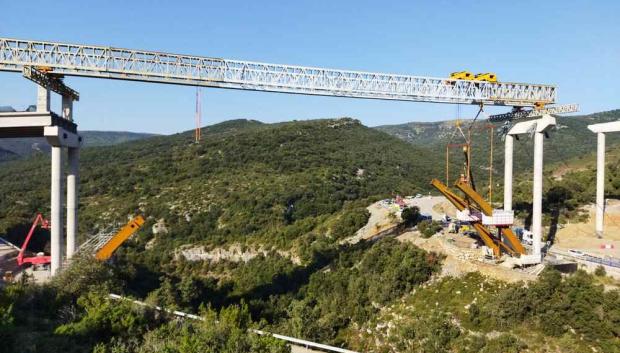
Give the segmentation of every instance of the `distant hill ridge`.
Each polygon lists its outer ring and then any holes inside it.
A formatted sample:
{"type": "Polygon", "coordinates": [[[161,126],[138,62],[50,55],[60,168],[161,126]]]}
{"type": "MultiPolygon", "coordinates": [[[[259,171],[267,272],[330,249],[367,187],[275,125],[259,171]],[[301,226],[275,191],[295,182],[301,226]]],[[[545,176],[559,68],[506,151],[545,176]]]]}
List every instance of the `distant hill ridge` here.
{"type": "MultiPolygon", "coordinates": [[[[545,164],[563,161],[591,153],[596,150],[596,135],[587,129],[587,125],[612,121],[620,120],[620,109],[586,115],[559,117],[557,128],[550,130],[550,138],[545,140],[545,164]]],[[[445,153],[447,143],[463,143],[464,139],[458,130],[456,120],[434,122],[413,122],[402,124],[377,126],[376,129],[387,133],[416,146],[424,146],[432,150],[445,153]]],[[[489,168],[490,131],[480,129],[483,123],[479,121],[472,133],[472,144],[474,167],[481,169],[489,168]]],[[[515,144],[515,171],[531,169],[532,163],[533,144],[529,137],[521,137],[515,144]]],[[[502,124],[495,124],[496,128],[494,136],[494,168],[498,174],[502,174],[503,158],[503,141],[497,130],[502,124]]],[[[609,134],[607,141],[608,147],[620,143],[620,134],[609,134]]],[[[472,120],[461,120],[461,129],[466,133],[472,120]]],[[[462,161],[461,152],[453,151],[453,161],[462,161]]],[[[456,170],[461,166],[455,163],[456,170]]],[[[440,159],[445,161],[445,156],[440,159]]]]}
{"type": "MultiPolygon", "coordinates": [[[[13,160],[39,153],[49,153],[50,147],[44,138],[22,138],[20,139],[0,139],[0,162],[9,160],[13,160]]],[[[87,147],[112,145],[152,137],[158,135],[147,133],[139,133],[119,131],[79,131],[84,139],[84,146],[87,147]]]]}

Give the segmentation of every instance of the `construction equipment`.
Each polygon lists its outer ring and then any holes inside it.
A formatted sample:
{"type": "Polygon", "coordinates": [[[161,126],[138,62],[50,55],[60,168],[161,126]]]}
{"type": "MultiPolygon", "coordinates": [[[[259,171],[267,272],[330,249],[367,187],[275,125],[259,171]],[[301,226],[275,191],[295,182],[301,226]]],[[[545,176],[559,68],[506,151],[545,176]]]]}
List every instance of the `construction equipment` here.
{"type": "MultiPolygon", "coordinates": [[[[141,227],[145,221],[142,216],[138,216],[132,219],[115,234],[105,237],[93,237],[83,244],[78,251],[84,253],[94,254],[95,258],[102,261],[108,260],[118,248],[125,241],[141,227]]],[[[26,250],[37,227],[40,225],[42,229],[50,229],[50,222],[39,213],[36,217],[24,242],[17,257],[17,262],[19,266],[27,264],[38,265],[46,265],[51,263],[51,257],[40,254],[34,257],[25,257],[26,250]]]]}
{"type": "Polygon", "coordinates": [[[53,72],[53,68],[49,66],[35,66],[35,69],[40,71],[44,73],[49,73],[53,72]]]}
{"type": "Polygon", "coordinates": [[[79,93],[64,84],[61,75],[52,75],[48,74],[53,70],[51,68],[38,66],[37,67],[27,66],[23,66],[23,76],[37,84],[48,88],[64,97],[68,97],[74,101],[79,101],[79,93]]]}
{"type": "MultiPolygon", "coordinates": [[[[488,216],[493,216],[493,209],[491,205],[469,185],[459,180],[455,185],[459,189],[472,201],[477,205],[481,212],[488,216]]],[[[508,241],[514,251],[522,255],[526,253],[525,249],[519,240],[512,231],[508,224],[503,225],[498,225],[497,227],[500,233],[500,239],[502,234],[508,241]]]]}
{"type": "MultiPolygon", "coordinates": [[[[500,257],[502,250],[512,255],[518,254],[510,247],[495,237],[491,231],[483,225],[480,220],[473,220],[469,222],[474,228],[486,246],[492,250],[495,257],[500,257]]],[[[450,190],[447,186],[437,179],[432,179],[431,184],[449,200],[459,211],[463,211],[469,208],[468,202],[450,190]]]]}
{"type": "Polygon", "coordinates": [[[454,72],[450,74],[450,78],[452,79],[459,80],[472,80],[474,79],[474,75],[470,72],[466,71],[461,71],[459,72],[454,72]]]}
{"type": "Polygon", "coordinates": [[[480,73],[475,76],[474,80],[479,81],[490,82],[494,83],[497,82],[497,76],[493,73],[480,73]]]}
{"type": "Polygon", "coordinates": [[[578,112],[580,108],[578,104],[565,104],[561,105],[556,105],[547,107],[531,109],[526,110],[521,107],[515,107],[512,112],[507,113],[492,115],[488,118],[490,122],[495,122],[519,120],[528,119],[543,116],[541,115],[547,114],[552,115],[578,112]]]}
{"type": "Polygon", "coordinates": [[[29,231],[22,245],[19,253],[17,258],[17,262],[20,267],[26,264],[37,265],[48,265],[51,261],[51,256],[46,256],[42,253],[38,253],[35,257],[25,257],[25,253],[35,231],[40,224],[41,229],[50,229],[50,225],[49,221],[44,218],[42,214],[38,213],[35,218],[29,231]]]}
{"type": "Polygon", "coordinates": [[[113,236],[99,249],[97,251],[95,255],[96,259],[104,261],[109,259],[120,245],[124,242],[133,234],[143,225],[145,221],[142,216],[139,215],[132,219],[124,226],[113,236]]]}

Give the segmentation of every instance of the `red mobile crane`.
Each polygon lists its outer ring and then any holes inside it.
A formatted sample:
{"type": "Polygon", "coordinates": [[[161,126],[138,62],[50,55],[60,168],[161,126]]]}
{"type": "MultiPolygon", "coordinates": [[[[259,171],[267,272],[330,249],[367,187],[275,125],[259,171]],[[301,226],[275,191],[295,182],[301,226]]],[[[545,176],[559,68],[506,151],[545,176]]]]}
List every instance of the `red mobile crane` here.
{"type": "Polygon", "coordinates": [[[26,264],[39,265],[43,265],[51,263],[51,256],[43,256],[25,257],[25,252],[37,226],[40,225],[42,229],[50,229],[50,222],[42,216],[42,214],[38,213],[22,246],[17,258],[17,262],[19,266],[26,264]]]}

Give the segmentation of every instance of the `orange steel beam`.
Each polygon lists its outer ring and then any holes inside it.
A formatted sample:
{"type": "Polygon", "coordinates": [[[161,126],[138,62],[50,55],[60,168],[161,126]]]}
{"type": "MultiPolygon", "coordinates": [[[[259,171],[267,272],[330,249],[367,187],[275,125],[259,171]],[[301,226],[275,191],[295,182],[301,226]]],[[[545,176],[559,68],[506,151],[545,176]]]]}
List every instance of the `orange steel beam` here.
{"type": "MultiPolygon", "coordinates": [[[[467,184],[461,181],[456,181],[458,182],[454,185],[468,196],[480,209],[484,214],[488,216],[492,216],[493,210],[492,206],[480,195],[467,184]]],[[[512,231],[509,227],[500,227],[502,233],[507,239],[514,250],[516,252],[520,254],[525,254],[526,250],[525,249],[517,237],[512,231]]]]}
{"type": "Polygon", "coordinates": [[[107,260],[111,257],[118,247],[140,228],[144,224],[145,220],[142,216],[137,216],[131,220],[112,237],[95,255],[96,259],[101,260],[107,260]]]}
{"type": "MultiPolygon", "coordinates": [[[[432,179],[431,184],[440,192],[460,211],[462,211],[468,207],[466,201],[461,198],[457,195],[452,192],[447,186],[437,179],[432,179]]],[[[485,244],[487,246],[492,249],[495,256],[500,256],[500,247],[501,243],[498,245],[491,232],[479,222],[471,222],[472,225],[476,230],[485,244]]],[[[504,245],[502,246],[509,252],[513,252],[504,245]]]]}

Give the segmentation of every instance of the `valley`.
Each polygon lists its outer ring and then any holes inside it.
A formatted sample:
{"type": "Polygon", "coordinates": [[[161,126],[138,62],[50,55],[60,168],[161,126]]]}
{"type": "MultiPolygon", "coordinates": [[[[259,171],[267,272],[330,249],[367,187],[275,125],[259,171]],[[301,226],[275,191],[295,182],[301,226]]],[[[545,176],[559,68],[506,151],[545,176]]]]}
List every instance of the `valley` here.
{"type": "MultiPolygon", "coordinates": [[[[434,342],[459,352],[546,349],[551,352],[614,348],[618,340],[605,322],[615,322],[616,284],[612,278],[579,272],[558,280],[553,271],[533,272],[510,269],[482,260],[479,249],[467,249],[457,243],[468,237],[450,234],[446,229],[425,239],[417,229],[398,231],[377,239],[377,235],[402,223],[399,210],[383,200],[409,195],[405,202],[436,219],[447,215],[455,218],[454,209],[428,185],[430,175],[442,175],[442,151],[409,142],[365,126],[351,118],[268,124],[239,119],[205,127],[203,143],[193,143],[189,132],[167,136],[157,136],[120,145],[85,148],[82,154],[83,169],[81,194],[80,243],[91,234],[120,225],[132,214],[144,214],[148,223],[118,250],[112,263],[102,264],[76,261],[69,270],[39,290],[54,292],[55,300],[50,308],[36,290],[20,283],[2,299],[14,301],[14,335],[30,338],[30,350],[65,349],[101,325],[133,330],[131,335],[99,336],[81,340],[76,351],[103,343],[114,349],[130,349],[134,338],[151,347],[162,344],[158,335],[172,331],[181,339],[187,334],[165,323],[165,318],[150,319],[152,313],[138,311],[130,306],[110,307],[96,298],[112,291],[173,310],[184,310],[222,319],[222,314],[242,318],[241,327],[250,327],[358,351],[401,352],[434,342]],[[471,309],[472,301],[492,312],[502,298],[539,287],[561,307],[562,293],[589,297],[591,310],[607,309],[604,321],[565,322],[559,331],[549,332],[542,323],[547,309],[535,312],[480,314],[471,309]],[[25,331],[32,312],[50,319],[35,332],[25,331]],[[57,310],[86,312],[69,318],[51,319],[50,313],[57,310]],[[547,288],[540,276],[553,278],[554,287],[547,288]],[[523,334],[527,325],[535,327],[531,334],[523,334]],[[479,295],[471,293],[472,288],[485,288],[479,295]],[[83,281],[71,282],[79,272],[83,281]],[[431,334],[441,328],[445,336],[431,334]]],[[[7,239],[17,243],[33,212],[48,212],[44,157],[35,156],[3,164],[0,179],[7,196],[0,200],[0,226],[7,239]],[[27,169],[32,177],[22,181],[15,176],[27,169]]],[[[576,246],[569,230],[591,220],[583,209],[594,199],[590,189],[577,190],[571,186],[583,178],[592,178],[592,169],[570,167],[589,163],[590,149],[580,156],[576,150],[566,165],[562,178],[554,177],[550,167],[545,199],[545,230],[551,225],[551,212],[560,206],[558,246],[576,246]],[[574,192],[559,205],[550,203],[553,188],[565,187],[574,192]]],[[[528,173],[526,167],[515,183],[516,214],[527,215],[528,173]]],[[[186,323],[211,338],[211,329],[186,323]]],[[[531,304],[520,303],[504,310],[523,310],[531,304]]],[[[250,339],[249,345],[268,344],[250,339]]],[[[612,153],[610,166],[617,161],[612,153]]]]}

